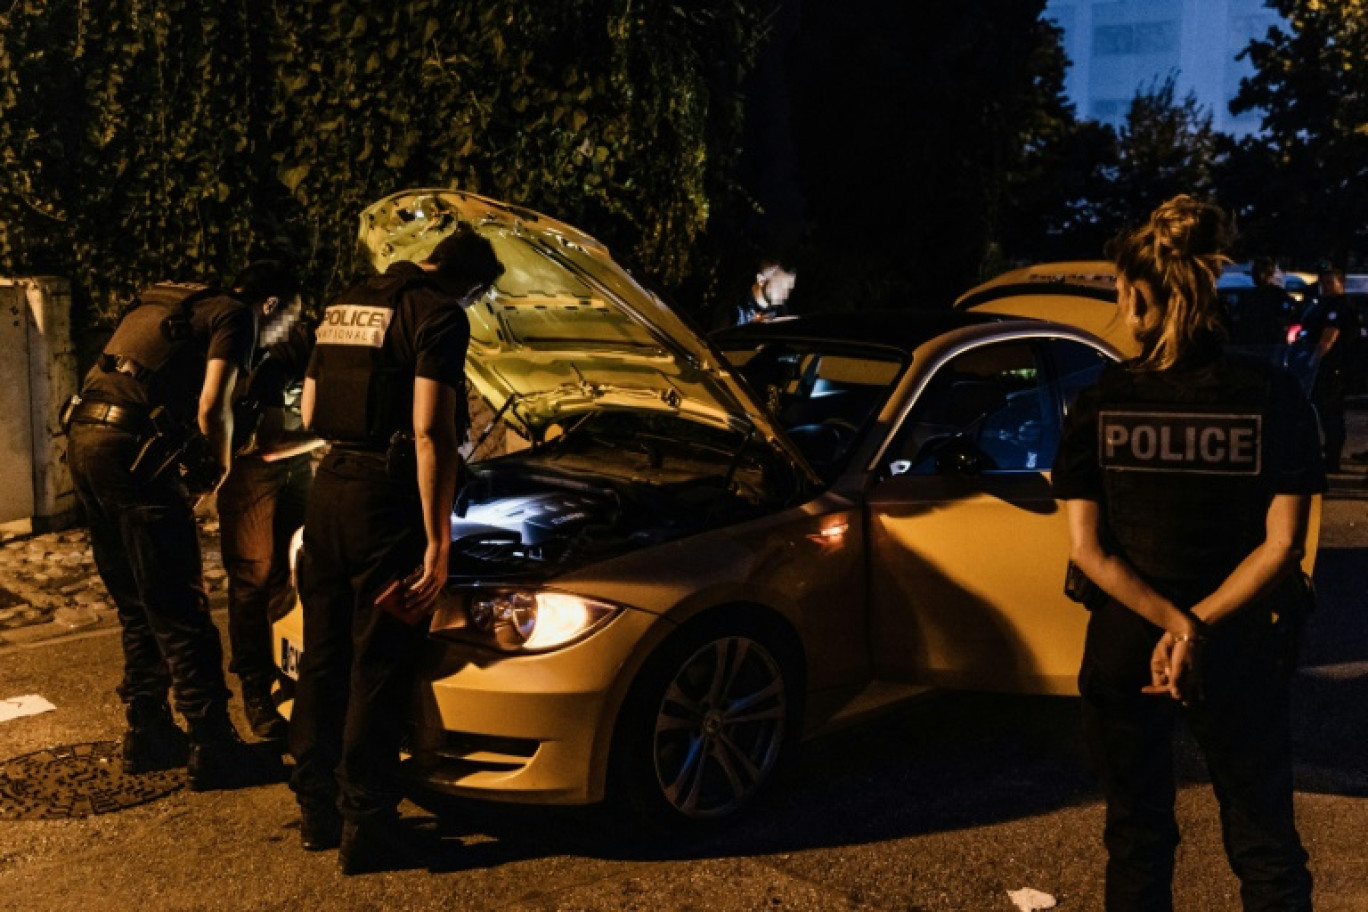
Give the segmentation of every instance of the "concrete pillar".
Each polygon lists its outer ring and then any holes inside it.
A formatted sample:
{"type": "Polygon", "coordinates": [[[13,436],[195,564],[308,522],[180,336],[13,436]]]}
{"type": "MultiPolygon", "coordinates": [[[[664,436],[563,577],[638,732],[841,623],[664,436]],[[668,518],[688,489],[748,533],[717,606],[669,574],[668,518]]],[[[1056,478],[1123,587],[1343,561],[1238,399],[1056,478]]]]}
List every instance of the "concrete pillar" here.
{"type": "Polygon", "coordinates": [[[57,420],[62,403],[76,391],[76,360],[72,342],[70,286],[66,279],[55,277],[30,277],[0,280],[0,410],[0,522],[29,524],[31,531],[42,532],[69,525],[76,513],[76,500],[66,461],[66,445],[57,420]]]}

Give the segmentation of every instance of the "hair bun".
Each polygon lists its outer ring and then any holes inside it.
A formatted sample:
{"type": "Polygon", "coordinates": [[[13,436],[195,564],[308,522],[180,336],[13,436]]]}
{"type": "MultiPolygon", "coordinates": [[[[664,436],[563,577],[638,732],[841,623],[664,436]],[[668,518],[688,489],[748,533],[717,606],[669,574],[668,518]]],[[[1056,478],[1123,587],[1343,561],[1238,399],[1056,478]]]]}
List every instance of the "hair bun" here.
{"type": "Polygon", "coordinates": [[[1150,224],[1159,253],[1171,256],[1202,257],[1220,254],[1227,245],[1230,232],[1228,220],[1224,212],[1217,206],[1199,201],[1188,195],[1179,195],[1161,204],[1151,215],[1150,224]]]}

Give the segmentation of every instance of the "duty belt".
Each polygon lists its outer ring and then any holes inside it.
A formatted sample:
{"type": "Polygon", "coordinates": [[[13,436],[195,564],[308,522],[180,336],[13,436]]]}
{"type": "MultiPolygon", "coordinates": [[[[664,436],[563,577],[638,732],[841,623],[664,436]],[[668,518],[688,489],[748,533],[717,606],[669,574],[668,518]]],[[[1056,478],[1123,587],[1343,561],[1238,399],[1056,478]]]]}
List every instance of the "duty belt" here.
{"type": "Polygon", "coordinates": [[[100,424],[135,433],[142,433],[150,430],[146,411],[138,407],[123,406],[99,401],[82,400],[73,409],[70,419],[73,423],[100,424]]]}

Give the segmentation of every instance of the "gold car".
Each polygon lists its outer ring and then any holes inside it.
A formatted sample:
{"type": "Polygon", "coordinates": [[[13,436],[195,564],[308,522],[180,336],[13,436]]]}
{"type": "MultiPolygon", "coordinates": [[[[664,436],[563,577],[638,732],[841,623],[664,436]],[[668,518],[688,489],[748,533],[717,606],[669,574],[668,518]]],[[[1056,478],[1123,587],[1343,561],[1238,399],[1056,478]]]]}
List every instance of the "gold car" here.
{"type": "MultiPolygon", "coordinates": [[[[425,786],[462,796],[552,804],[590,803],[614,796],[648,820],[683,823],[727,819],[749,804],[796,742],[935,686],[1060,694],[1074,693],[1087,612],[1063,596],[1068,534],[1048,478],[1066,408],[1117,349],[1100,337],[1115,306],[1106,293],[1086,297],[1084,329],[1035,319],[1003,318],[971,310],[1017,299],[988,290],[958,310],[849,313],[751,324],[704,339],[583,233],[536,213],[453,190],[399,193],[366,210],[361,230],[376,267],[424,256],[457,218],[470,222],[492,242],[507,271],[489,295],[472,306],[468,380],[523,448],[477,463],[452,515],[451,582],[432,626],[413,699],[406,771],[425,786]]],[[[285,697],[304,641],[297,609],[274,627],[285,697]]],[[[1028,312],[1053,310],[1066,283],[1052,280],[1028,312]]]]}

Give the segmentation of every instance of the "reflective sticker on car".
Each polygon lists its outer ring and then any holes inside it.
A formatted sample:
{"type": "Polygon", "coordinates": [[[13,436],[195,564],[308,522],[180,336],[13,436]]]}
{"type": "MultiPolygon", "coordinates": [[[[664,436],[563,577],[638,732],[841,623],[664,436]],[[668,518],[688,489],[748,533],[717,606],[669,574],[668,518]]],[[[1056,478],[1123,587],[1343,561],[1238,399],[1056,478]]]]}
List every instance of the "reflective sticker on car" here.
{"type": "Polygon", "coordinates": [[[1099,460],[1105,469],[1233,475],[1258,475],[1261,465],[1262,439],[1262,416],[1255,414],[1214,414],[1120,411],[1103,411],[1099,415],[1099,460]]]}
{"type": "Polygon", "coordinates": [[[393,318],[394,311],[389,308],[350,304],[334,304],[326,309],[321,323],[316,331],[316,342],[320,344],[365,346],[378,348],[382,346],[386,332],[393,318]]]}
{"type": "Polygon", "coordinates": [[[299,666],[303,651],[299,645],[287,637],[280,637],[279,665],[281,672],[294,680],[298,680],[299,666]]]}

